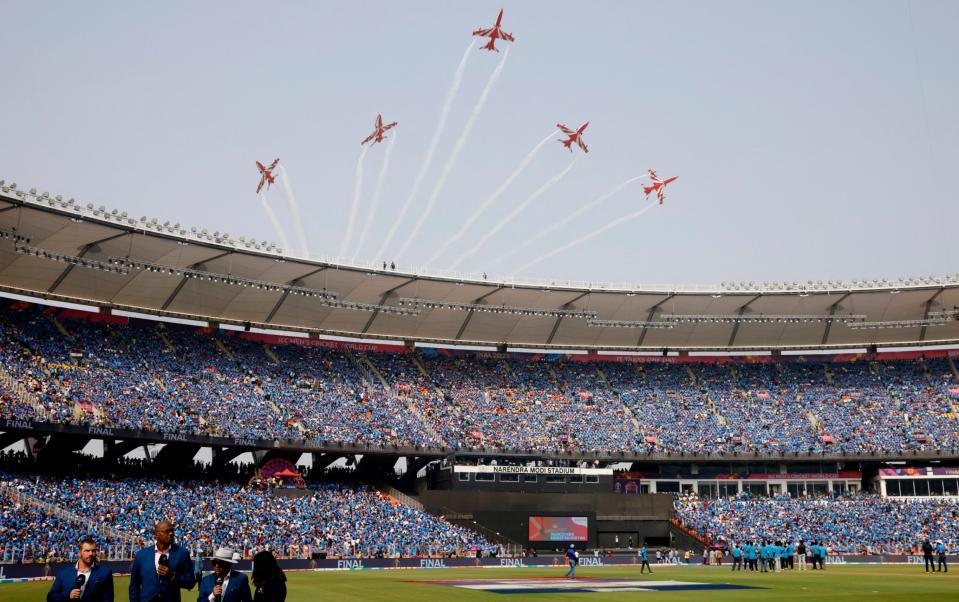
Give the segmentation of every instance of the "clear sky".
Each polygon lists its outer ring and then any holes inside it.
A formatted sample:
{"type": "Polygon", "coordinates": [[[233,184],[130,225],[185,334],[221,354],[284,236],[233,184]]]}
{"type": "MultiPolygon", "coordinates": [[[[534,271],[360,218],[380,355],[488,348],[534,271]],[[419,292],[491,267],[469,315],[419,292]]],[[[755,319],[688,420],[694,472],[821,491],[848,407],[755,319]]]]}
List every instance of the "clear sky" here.
{"type": "MultiPolygon", "coordinates": [[[[330,2],[42,2],[7,0],[3,4],[0,178],[127,212],[261,239],[278,240],[254,193],[259,178],[253,162],[281,157],[299,205],[313,256],[338,255],[348,226],[361,147],[377,113],[399,122],[380,204],[362,249],[356,249],[388,145],[372,146],[363,160],[363,186],[347,256],[421,267],[560,122],[575,127],[588,120],[586,156],[550,140],[463,237],[429,266],[444,269],[579,156],[572,168],[458,267],[462,270],[508,275],[523,265],[648,204],[638,181],[505,262],[495,258],[651,166],[662,176],[679,175],[663,205],[519,273],[531,277],[677,284],[935,275],[957,272],[953,232],[959,216],[954,183],[959,154],[959,1],[716,1],[330,2]],[[376,255],[422,168],[456,70],[477,28],[491,26],[501,6],[505,9],[503,28],[515,36],[506,61],[479,114],[476,104],[504,55],[472,49],[432,163],[391,246],[376,255]],[[404,254],[398,251],[432,196],[436,205],[404,254]],[[456,160],[449,161],[469,120],[475,123],[456,160]]],[[[274,186],[267,197],[297,245],[282,187],[274,186]]]]}

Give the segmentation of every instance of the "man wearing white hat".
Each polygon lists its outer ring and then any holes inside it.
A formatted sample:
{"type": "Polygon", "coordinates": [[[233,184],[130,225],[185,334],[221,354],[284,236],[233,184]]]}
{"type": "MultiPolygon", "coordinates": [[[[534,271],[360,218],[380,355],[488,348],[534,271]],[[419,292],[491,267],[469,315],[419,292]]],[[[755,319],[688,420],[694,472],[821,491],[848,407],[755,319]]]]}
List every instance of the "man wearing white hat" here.
{"type": "Polygon", "coordinates": [[[246,575],[233,569],[234,565],[238,562],[238,555],[230,548],[220,547],[210,559],[213,572],[204,577],[200,584],[197,602],[252,602],[251,592],[246,575]]]}

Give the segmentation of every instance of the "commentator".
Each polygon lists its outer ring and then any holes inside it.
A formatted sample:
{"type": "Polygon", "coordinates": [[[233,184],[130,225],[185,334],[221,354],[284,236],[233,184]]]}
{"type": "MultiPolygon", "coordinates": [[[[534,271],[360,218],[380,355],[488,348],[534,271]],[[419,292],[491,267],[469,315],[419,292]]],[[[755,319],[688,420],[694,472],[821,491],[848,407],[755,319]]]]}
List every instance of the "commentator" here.
{"type": "Polygon", "coordinates": [[[180,588],[190,590],[196,584],[189,552],[186,548],[181,547],[174,542],[174,527],[171,521],[165,520],[156,524],[154,531],[156,545],[143,548],[136,555],[131,568],[129,595],[130,602],[180,602],[180,588]]]}
{"type": "Polygon", "coordinates": [[[71,600],[81,600],[85,602],[114,602],[113,575],[110,569],[97,563],[98,546],[92,538],[86,538],[79,542],[79,560],[75,566],[65,568],[60,570],[52,587],[47,596],[47,602],[59,602],[71,600]]]}
{"type": "Polygon", "coordinates": [[[210,560],[214,571],[203,578],[199,586],[198,602],[253,602],[250,588],[246,575],[233,569],[233,565],[238,561],[239,554],[235,554],[231,548],[219,548],[210,560]]]}

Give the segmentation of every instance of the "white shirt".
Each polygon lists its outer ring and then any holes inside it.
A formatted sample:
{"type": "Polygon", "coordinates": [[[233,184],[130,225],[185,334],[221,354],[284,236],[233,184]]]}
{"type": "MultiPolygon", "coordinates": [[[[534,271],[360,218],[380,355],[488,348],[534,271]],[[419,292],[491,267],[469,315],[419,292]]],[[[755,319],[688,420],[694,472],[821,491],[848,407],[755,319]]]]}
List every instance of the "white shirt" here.
{"type": "MultiPolygon", "coordinates": [[[[224,578],[222,585],[222,592],[226,593],[230,577],[230,572],[224,578]]],[[[207,599],[211,602],[214,602],[215,596],[212,592],[207,599]]],[[[221,597],[222,599],[222,594],[221,597]]]]}
{"type": "Polygon", "coordinates": [[[79,560],[76,566],[76,570],[78,575],[85,575],[84,584],[80,588],[81,598],[83,594],[87,585],[88,585],[92,571],[94,565],[91,565],[89,569],[81,570],[79,560]]]}
{"type": "Polygon", "coordinates": [[[172,545],[167,548],[166,550],[161,552],[155,545],[155,566],[158,571],[159,564],[159,560],[161,555],[166,554],[167,556],[167,560],[169,561],[170,554],[172,550],[172,545]]]}

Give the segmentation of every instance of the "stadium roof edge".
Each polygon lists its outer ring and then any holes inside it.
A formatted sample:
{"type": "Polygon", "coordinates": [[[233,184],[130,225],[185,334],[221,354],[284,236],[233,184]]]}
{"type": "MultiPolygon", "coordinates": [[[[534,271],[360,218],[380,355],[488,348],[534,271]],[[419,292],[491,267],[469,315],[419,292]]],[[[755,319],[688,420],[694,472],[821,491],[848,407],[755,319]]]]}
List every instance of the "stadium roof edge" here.
{"type": "Polygon", "coordinates": [[[286,254],[272,245],[161,224],[156,220],[134,220],[121,213],[31,191],[26,193],[0,181],[0,239],[10,239],[12,249],[0,244],[0,290],[33,297],[153,315],[359,339],[399,340],[430,344],[597,351],[712,351],[730,352],[959,345],[959,276],[873,281],[681,286],[645,286],[625,284],[492,280],[465,274],[383,270],[371,265],[352,265],[329,258],[308,259],[286,254]]]}

